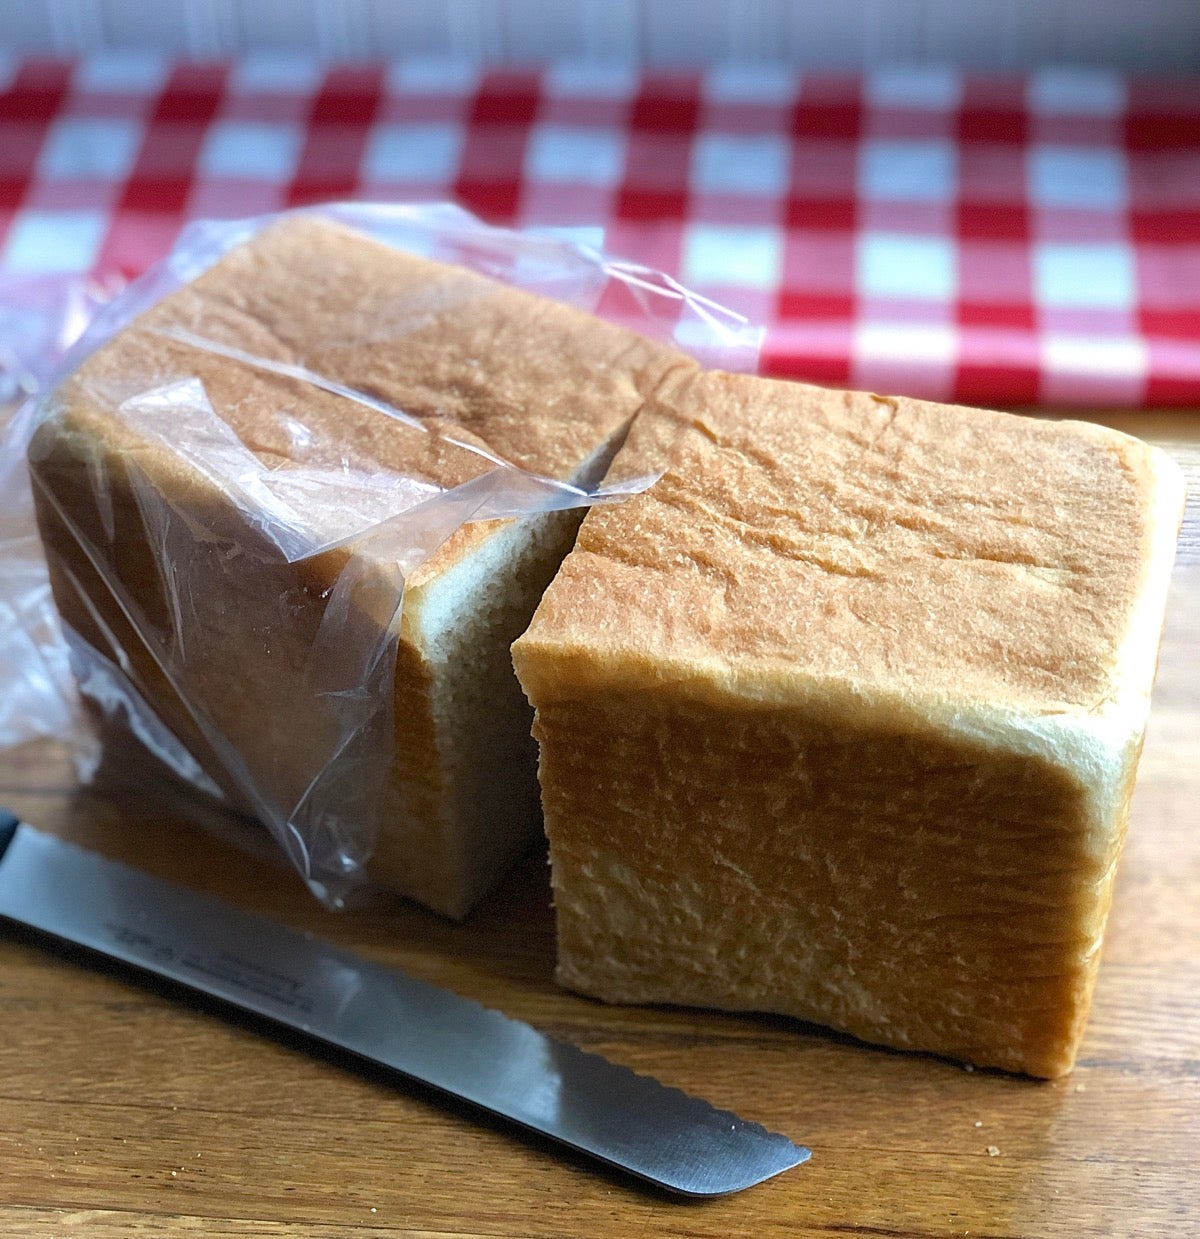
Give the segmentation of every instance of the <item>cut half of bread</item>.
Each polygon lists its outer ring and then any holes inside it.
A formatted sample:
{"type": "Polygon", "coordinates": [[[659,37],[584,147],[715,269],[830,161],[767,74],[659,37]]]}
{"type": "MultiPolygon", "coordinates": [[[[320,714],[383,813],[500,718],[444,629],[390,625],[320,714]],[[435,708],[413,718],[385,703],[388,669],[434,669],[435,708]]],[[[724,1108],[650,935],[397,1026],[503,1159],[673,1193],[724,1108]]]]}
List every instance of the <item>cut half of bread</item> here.
{"type": "Polygon", "coordinates": [[[560,481],[585,482],[601,473],[647,393],[668,373],[695,364],[679,353],[557,302],[446,265],[415,258],[315,216],[282,218],[135,320],[62,383],[29,451],[39,519],[61,617],[88,658],[91,700],[110,735],[126,731],[140,701],[230,801],[271,823],[311,882],[332,894],[365,853],[377,880],[452,917],[463,915],[540,829],[529,718],[506,652],[574,538],[579,510],[484,520],[459,496],[519,478],[498,462],[560,481]]]}
{"type": "Polygon", "coordinates": [[[631,433],[617,465],[667,462],[657,484],[622,505],[594,510],[513,655],[521,682],[533,705],[557,919],[560,980],[608,1001],[672,1003],[796,1015],[876,1042],[1048,1077],[1071,1069],[1087,1016],[1146,720],[1182,500],[1181,474],[1164,453],[1110,430],[713,373],[668,378],[631,433]]]}

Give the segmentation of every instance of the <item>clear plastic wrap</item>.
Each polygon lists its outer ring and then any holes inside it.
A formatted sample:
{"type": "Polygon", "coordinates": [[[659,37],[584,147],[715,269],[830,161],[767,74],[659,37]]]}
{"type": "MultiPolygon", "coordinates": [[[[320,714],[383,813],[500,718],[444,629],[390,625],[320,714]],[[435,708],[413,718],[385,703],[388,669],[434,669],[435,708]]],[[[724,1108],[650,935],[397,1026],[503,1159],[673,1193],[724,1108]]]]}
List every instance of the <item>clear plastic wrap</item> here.
{"type": "MultiPolygon", "coordinates": [[[[58,382],[37,404],[28,459],[56,601],[73,671],[106,753],[129,752],[130,741],[191,786],[261,821],[316,894],[332,907],[373,877],[372,862],[398,820],[408,820],[403,860],[419,867],[432,853],[471,847],[462,836],[437,838],[420,805],[433,774],[418,768],[403,787],[398,760],[419,763],[412,734],[437,723],[439,691],[487,696],[496,687],[483,671],[418,694],[432,673],[420,662],[482,621],[460,597],[496,589],[497,530],[553,527],[550,515],[618,499],[651,478],[594,484],[600,441],[611,448],[619,419],[608,398],[632,405],[684,355],[727,369],[754,369],[759,335],[744,321],[666,278],[561,239],[488,228],[458,208],[344,204],[291,214],[286,220],[348,228],[405,253],[491,277],[398,285],[384,297],[363,253],[313,291],[279,270],[278,254],[297,251],[281,216],[189,228],[170,258],[106,306],[68,358],[58,382]],[[639,343],[597,327],[605,345],[597,357],[578,316],[562,320],[563,357],[555,356],[556,314],[523,301],[512,313],[490,281],[567,303],[642,337],[639,343]],[[546,372],[546,402],[532,432],[520,418],[507,351],[546,372]],[[459,319],[482,333],[478,361],[473,346],[456,356],[444,396],[434,371],[444,362],[437,333],[459,319]],[[409,617],[405,597],[415,578],[455,582],[409,617]],[[268,272],[252,265],[264,237],[290,236],[292,251],[276,250],[268,272]],[[388,393],[419,391],[420,408],[400,407],[388,393]],[[217,267],[228,282],[190,283],[217,267]],[[539,460],[570,462],[552,470],[530,467],[539,460]],[[564,377],[578,372],[578,403],[564,377]]],[[[425,897],[421,883],[388,883],[456,916],[476,897],[482,878],[471,875],[468,893],[425,897]]]]}
{"type": "Polygon", "coordinates": [[[12,276],[0,272],[0,749],[44,737],[74,741],[85,770],[90,763],[86,731],[79,726],[77,699],[34,519],[25,454],[34,421],[34,398],[45,386],[68,348],[78,339],[95,313],[118,290],[72,276],[12,276]]]}

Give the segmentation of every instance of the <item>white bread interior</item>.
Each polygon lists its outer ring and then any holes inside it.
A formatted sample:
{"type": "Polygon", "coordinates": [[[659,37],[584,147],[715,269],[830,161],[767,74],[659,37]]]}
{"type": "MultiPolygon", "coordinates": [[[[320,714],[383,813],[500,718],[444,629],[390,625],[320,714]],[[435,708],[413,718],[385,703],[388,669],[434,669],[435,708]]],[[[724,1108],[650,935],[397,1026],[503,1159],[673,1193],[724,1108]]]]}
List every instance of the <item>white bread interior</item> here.
{"type": "MultiPolygon", "coordinates": [[[[514,675],[509,650],[513,641],[525,630],[544,591],[572,545],[585,511],[571,508],[507,521],[468,555],[405,597],[404,634],[431,672],[428,700],[440,757],[442,837],[435,847],[418,846],[411,817],[393,797],[384,815],[390,826],[379,838],[374,871],[388,873],[391,888],[430,904],[432,891],[439,891],[438,910],[455,917],[465,915],[540,831],[541,811],[536,775],[537,749],[531,735],[531,710],[514,675]]],[[[598,481],[618,444],[606,443],[572,480],[584,485],[598,481]]]]}
{"type": "Polygon", "coordinates": [[[1144,728],[1183,496],[1180,472],[1163,453],[1109,430],[711,373],[665,380],[613,466],[627,471],[666,461],[660,482],[622,505],[593,511],[512,657],[536,719],[563,984],[609,1001],[672,1003],[795,1015],[876,1042],[1052,1078],[1071,1070],[1087,1016],[1144,728]]]}

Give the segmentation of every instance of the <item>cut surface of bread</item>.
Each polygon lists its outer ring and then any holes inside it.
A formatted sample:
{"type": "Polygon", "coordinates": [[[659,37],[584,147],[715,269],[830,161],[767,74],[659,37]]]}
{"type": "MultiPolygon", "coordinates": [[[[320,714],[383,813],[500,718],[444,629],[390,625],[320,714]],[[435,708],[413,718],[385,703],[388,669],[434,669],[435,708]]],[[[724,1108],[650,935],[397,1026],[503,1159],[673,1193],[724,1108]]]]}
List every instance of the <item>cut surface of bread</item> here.
{"type": "Polygon", "coordinates": [[[67,627],[140,696],[233,802],[272,822],[313,882],[348,869],[379,826],[370,871],[379,881],[449,915],[461,916],[498,877],[514,852],[540,830],[529,716],[506,653],[573,538],[579,512],[482,521],[442,492],[511,478],[497,461],[565,482],[602,470],[648,391],[671,370],[695,366],[683,355],[564,305],[457,268],[409,256],[327,220],[303,215],[281,219],[134,320],[62,383],[29,451],[39,518],[57,602],[67,627]]]}
{"type": "Polygon", "coordinates": [[[592,513],[512,656],[534,708],[563,984],[610,1001],[672,1003],[785,1014],[831,1026],[867,1040],[1052,1078],[1071,1069],[1087,1014],[1140,750],[1182,500],[1180,473],[1165,455],[1118,432],[709,372],[668,379],[636,424],[615,466],[626,470],[666,461],[666,473],[644,494],[592,513]]]}

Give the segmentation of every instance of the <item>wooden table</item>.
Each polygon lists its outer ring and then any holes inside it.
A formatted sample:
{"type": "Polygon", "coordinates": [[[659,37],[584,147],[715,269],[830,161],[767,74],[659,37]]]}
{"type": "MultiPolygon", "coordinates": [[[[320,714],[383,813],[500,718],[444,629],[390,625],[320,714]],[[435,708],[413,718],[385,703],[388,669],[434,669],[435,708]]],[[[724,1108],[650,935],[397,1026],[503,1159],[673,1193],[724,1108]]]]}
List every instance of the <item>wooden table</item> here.
{"type": "MultiPolygon", "coordinates": [[[[61,752],[43,745],[0,757],[0,800],[37,825],[411,970],[808,1143],[815,1151],[810,1164],[733,1198],[692,1204],[662,1197],[473,1114],[319,1056],[110,972],[84,966],[10,930],[0,933],[0,1235],[32,1239],[71,1236],[695,1235],[928,1236],[1200,1236],[1200,521],[1193,498],[1171,601],[1155,704],[1092,1017],[1078,1070],[1064,1082],[1040,1083],[874,1049],[785,1021],[678,1011],[610,1008],[559,991],[552,980],[553,935],[544,858],[532,857],[470,923],[455,927],[411,907],[391,906],[334,917],[315,907],[297,883],[181,824],[164,829],[162,810],[75,791],[61,752]]],[[[1132,415],[1124,424],[1169,445],[1189,470],[1193,495],[1200,495],[1200,414],[1132,415]]]]}

